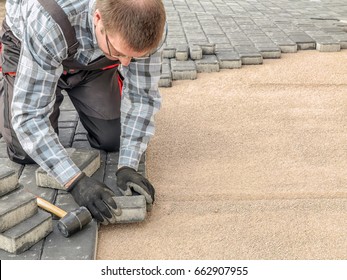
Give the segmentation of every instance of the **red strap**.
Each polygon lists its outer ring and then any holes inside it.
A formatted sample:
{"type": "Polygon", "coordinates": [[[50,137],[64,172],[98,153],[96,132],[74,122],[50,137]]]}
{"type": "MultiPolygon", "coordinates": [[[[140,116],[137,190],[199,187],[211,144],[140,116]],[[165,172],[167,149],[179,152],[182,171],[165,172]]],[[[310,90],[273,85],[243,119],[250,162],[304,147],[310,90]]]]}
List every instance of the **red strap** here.
{"type": "Polygon", "coordinates": [[[112,64],[114,65],[107,66],[101,69],[102,70],[106,70],[114,68],[119,66],[119,64],[112,64]]]}
{"type": "Polygon", "coordinates": [[[118,76],[118,87],[119,85],[120,96],[122,96],[123,85],[123,81],[121,77],[120,76],[119,74],[118,76]]]}

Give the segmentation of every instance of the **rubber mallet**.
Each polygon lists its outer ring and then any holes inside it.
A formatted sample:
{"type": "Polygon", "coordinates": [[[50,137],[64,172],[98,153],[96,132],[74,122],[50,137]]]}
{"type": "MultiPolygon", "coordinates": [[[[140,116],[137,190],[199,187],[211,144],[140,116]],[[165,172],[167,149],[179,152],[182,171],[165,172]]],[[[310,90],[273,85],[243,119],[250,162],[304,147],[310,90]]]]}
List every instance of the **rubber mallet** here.
{"type": "Polygon", "coordinates": [[[69,212],[67,212],[51,203],[37,196],[37,203],[39,207],[59,217],[60,219],[57,224],[59,230],[64,237],[68,237],[81,230],[81,229],[92,221],[92,217],[88,209],[83,206],[69,212]]]}

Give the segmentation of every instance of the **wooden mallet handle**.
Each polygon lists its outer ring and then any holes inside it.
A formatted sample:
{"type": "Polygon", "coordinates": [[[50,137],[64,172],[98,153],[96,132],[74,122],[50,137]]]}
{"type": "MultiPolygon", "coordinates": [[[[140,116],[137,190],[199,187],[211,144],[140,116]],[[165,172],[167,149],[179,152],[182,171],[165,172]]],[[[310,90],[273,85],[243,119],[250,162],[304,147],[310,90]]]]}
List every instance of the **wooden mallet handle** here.
{"type": "Polygon", "coordinates": [[[58,207],[51,203],[39,197],[37,197],[37,202],[38,206],[47,211],[59,217],[60,218],[64,217],[67,213],[67,212],[58,207]]]}

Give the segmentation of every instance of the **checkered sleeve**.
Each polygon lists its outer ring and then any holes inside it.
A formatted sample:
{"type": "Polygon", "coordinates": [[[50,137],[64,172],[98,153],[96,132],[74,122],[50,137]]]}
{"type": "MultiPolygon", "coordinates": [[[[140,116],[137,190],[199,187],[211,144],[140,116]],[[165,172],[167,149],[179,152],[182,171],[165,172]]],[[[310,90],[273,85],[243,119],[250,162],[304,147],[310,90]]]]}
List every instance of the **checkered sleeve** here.
{"type": "Polygon", "coordinates": [[[49,117],[52,112],[55,101],[55,92],[58,80],[63,70],[61,64],[62,60],[66,57],[66,43],[59,28],[55,24],[50,25],[44,19],[42,14],[38,14],[36,20],[31,22],[26,28],[25,36],[22,41],[22,48],[14,88],[12,108],[12,121],[13,127],[22,146],[29,156],[34,160],[49,174],[63,184],[67,183],[79,170],[69,157],[66,151],[59,141],[58,137],[50,124],[49,117]]]}
{"type": "Polygon", "coordinates": [[[128,166],[137,170],[141,156],[146,149],[150,139],[154,134],[155,129],[154,122],[154,115],[159,111],[161,104],[161,97],[158,89],[158,85],[160,77],[162,61],[162,52],[158,51],[149,58],[144,60],[136,60],[132,62],[126,67],[122,66],[120,70],[124,78],[124,82],[121,106],[121,126],[122,130],[120,146],[119,162],[119,166],[128,166]]]}

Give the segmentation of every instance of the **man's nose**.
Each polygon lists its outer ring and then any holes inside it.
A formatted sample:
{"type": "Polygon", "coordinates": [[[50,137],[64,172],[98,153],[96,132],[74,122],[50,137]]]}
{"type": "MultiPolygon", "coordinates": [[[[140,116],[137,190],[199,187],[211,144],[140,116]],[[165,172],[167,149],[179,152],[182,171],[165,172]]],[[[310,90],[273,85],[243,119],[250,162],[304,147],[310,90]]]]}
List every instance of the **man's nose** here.
{"type": "Polygon", "coordinates": [[[119,62],[120,61],[122,65],[127,66],[130,64],[131,60],[131,58],[119,58],[119,62]]]}

